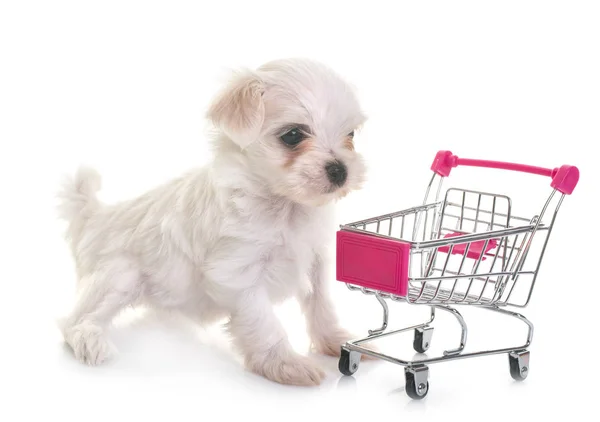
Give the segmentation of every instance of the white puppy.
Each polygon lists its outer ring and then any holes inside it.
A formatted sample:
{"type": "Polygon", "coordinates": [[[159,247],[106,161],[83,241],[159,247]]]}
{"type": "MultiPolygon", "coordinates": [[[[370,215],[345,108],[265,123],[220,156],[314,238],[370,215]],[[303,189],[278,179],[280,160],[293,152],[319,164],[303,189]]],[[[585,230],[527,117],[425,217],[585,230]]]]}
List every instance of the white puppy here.
{"type": "Polygon", "coordinates": [[[101,205],[95,195],[101,182],[95,171],[83,168],[65,184],[61,194],[61,216],[68,221],[67,235],[76,263],[79,297],[71,314],[61,323],[62,334],[78,359],[89,364],[100,364],[113,350],[105,335],[106,327],[121,309],[138,304],[178,310],[204,324],[229,317],[228,328],[249,370],[282,384],[319,385],[325,373],[310,359],[294,352],[273,310],[273,304],[294,296],[301,303],[314,349],[322,354],[339,355],[341,344],[348,340],[348,333],[339,326],[326,287],[326,250],[336,231],[330,218],[331,204],[360,186],[366,169],[353,146],[354,132],[365,120],[354,92],[336,73],[314,61],[293,59],[270,62],[256,70],[239,72],[209,108],[208,117],[219,130],[214,142],[214,160],[205,168],[197,169],[125,203],[101,205]]]}

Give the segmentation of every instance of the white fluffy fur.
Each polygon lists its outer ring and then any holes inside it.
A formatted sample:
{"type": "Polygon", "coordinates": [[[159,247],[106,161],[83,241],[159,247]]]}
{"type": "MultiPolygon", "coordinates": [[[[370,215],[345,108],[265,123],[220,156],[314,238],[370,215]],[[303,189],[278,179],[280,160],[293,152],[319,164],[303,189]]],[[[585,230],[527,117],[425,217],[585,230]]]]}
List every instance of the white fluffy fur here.
{"type": "Polygon", "coordinates": [[[205,324],[229,317],[228,328],[249,369],[277,382],[300,385],[318,385],[325,374],[314,362],[292,350],[285,333],[273,311],[273,304],[295,296],[302,305],[312,343],[318,352],[337,355],[348,334],[338,324],[325,284],[331,275],[326,273],[327,251],[335,231],[330,216],[333,202],[360,186],[365,172],[360,156],[348,145],[347,135],[365,121],[352,89],[331,70],[314,61],[291,59],[271,62],[256,70],[238,73],[213,102],[207,115],[219,130],[214,142],[214,159],[209,166],[188,172],[181,177],[129,201],[112,205],[100,204],[95,195],[100,186],[100,178],[94,170],[83,168],[65,184],[61,193],[61,214],[68,222],[67,234],[76,264],[79,297],[71,313],[60,325],[64,336],[78,360],[90,364],[99,364],[110,356],[113,350],[104,331],[115,315],[126,306],[139,304],[177,310],[205,324]],[[279,140],[280,133],[291,124],[304,124],[311,129],[310,147],[295,153],[279,140]],[[348,180],[338,189],[327,178],[324,166],[336,158],[348,167],[348,180]]]}

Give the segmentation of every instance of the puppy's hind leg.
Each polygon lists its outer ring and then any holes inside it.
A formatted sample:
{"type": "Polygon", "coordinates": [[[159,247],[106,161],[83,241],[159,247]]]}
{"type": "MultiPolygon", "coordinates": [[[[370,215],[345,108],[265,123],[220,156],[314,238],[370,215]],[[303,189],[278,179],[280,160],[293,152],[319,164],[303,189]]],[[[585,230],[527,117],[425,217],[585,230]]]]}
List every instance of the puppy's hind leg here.
{"type": "Polygon", "coordinates": [[[118,312],[133,302],[140,295],[141,283],[139,272],[130,268],[125,269],[121,266],[114,266],[106,272],[97,272],[80,280],[81,285],[79,297],[72,312],[61,324],[61,329],[65,340],[78,360],[89,365],[98,365],[110,357],[114,351],[112,344],[106,339],[104,331],[118,312]]]}

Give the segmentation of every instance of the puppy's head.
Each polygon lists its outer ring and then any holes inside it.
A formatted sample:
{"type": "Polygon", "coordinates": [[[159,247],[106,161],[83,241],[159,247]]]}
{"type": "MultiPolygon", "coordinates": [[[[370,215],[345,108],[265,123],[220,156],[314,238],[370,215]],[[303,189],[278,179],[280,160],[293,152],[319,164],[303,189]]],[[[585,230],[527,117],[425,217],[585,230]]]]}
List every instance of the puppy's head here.
{"type": "Polygon", "coordinates": [[[351,191],[359,188],[364,180],[365,168],[361,157],[354,149],[354,132],[366,121],[352,88],[329,68],[313,61],[297,59],[287,59],[268,63],[254,71],[239,73],[209,107],[208,116],[212,121],[228,138],[222,142],[232,142],[247,158],[253,171],[262,176],[273,192],[299,203],[310,205],[321,205],[342,197],[351,191]]]}

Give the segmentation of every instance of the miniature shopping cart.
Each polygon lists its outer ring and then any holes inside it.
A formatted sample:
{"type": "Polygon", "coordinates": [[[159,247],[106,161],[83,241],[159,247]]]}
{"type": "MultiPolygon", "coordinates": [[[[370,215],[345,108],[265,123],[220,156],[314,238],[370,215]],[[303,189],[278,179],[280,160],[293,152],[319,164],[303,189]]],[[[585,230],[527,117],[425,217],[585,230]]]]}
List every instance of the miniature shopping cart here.
{"type": "Polygon", "coordinates": [[[459,158],[448,151],[439,151],[431,167],[433,174],[422,205],[401,211],[342,225],[337,234],[337,278],[351,290],[374,296],[383,308],[383,325],[368,332],[368,337],[342,344],[339,371],[348,377],[357,371],[362,354],[405,366],[406,393],[413,399],[423,399],[429,390],[427,365],[451,360],[504,353],[508,353],[510,374],[516,380],[525,380],[529,371],[529,347],[532,340],[533,324],[522,315],[505,309],[508,305],[522,309],[528,305],[552,228],[564,197],[572,193],[579,179],[577,167],[565,165],[554,169],[500,162],[459,158]],[[449,187],[440,201],[442,183],[456,166],[486,167],[537,174],[551,178],[551,193],[539,214],[528,218],[514,216],[509,196],[449,187]],[[526,342],[522,346],[464,353],[467,339],[467,325],[455,305],[470,305],[517,318],[529,327],[526,342]],[[368,348],[364,343],[397,333],[414,331],[413,348],[421,355],[428,350],[432,339],[435,310],[447,311],[456,318],[462,330],[458,348],[444,351],[443,355],[412,360],[402,360],[368,348]],[[419,325],[388,331],[388,308],[386,300],[430,306],[430,320],[419,325]]]}

